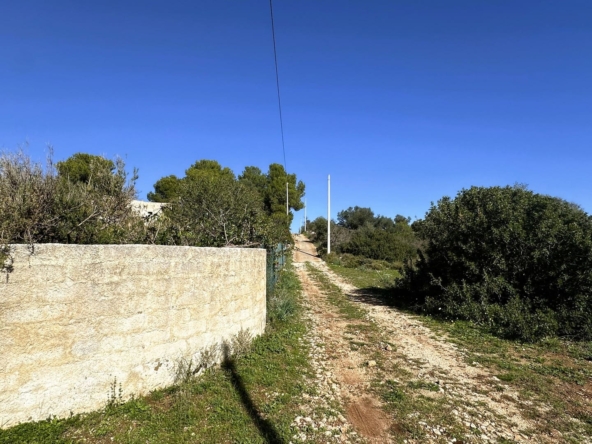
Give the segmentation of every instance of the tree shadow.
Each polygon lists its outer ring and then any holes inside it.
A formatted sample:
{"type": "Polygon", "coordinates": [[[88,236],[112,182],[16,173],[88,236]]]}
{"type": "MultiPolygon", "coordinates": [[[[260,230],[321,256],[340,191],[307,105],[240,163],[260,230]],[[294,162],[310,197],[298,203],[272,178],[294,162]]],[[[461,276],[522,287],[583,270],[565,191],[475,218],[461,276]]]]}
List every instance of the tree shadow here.
{"type": "Polygon", "coordinates": [[[314,254],[309,253],[303,250],[298,248],[299,247],[294,247],[295,250],[303,254],[308,255],[315,258],[319,258],[320,257],[317,253],[316,255],[314,254]]]}
{"type": "Polygon", "coordinates": [[[236,368],[236,364],[234,359],[230,354],[230,347],[226,344],[222,346],[224,359],[221,367],[228,372],[233,386],[239,395],[243,405],[260,434],[267,444],[282,444],[285,442],[281,437],[271,422],[262,417],[258,409],[254,403],[245,387],[243,380],[236,368]]]}

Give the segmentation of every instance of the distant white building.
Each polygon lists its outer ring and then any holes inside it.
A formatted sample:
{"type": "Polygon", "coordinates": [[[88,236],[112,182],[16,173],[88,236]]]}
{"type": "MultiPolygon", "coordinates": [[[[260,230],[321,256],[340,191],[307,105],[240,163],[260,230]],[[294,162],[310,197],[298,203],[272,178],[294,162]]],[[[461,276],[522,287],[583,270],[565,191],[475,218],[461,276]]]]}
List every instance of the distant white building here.
{"type": "Polygon", "coordinates": [[[139,215],[144,218],[149,218],[157,216],[162,212],[162,209],[167,203],[151,202],[136,200],[131,200],[131,208],[139,215]]]}

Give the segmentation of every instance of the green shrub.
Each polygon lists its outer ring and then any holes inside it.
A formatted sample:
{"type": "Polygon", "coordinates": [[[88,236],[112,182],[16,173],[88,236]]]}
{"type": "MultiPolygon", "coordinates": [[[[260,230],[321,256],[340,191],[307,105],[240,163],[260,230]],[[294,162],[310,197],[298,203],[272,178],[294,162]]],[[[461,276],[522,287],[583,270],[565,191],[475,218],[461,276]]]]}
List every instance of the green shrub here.
{"type": "Polygon", "coordinates": [[[114,162],[101,157],[78,154],[63,162],[58,163],[59,174],[50,159],[45,167],[32,161],[22,150],[15,153],[0,153],[0,245],[5,246],[12,243],[77,243],[81,244],[140,243],[146,235],[146,228],[143,220],[132,211],[130,204],[136,193],[134,184],[137,177],[135,173],[129,180],[122,160],[118,159],[114,162]]]}
{"type": "Polygon", "coordinates": [[[274,320],[285,321],[289,318],[295,313],[297,305],[295,299],[287,295],[285,291],[276,291],[269,299],[268,308],[269,318],[274,320]]]}
{"type": "Polygon", "coordinates": [[[342,265],[341,260],[338,254],[333,252],[329,254],[328,255],[325,251],[321,256],[325,262],[329,264],[342,265]]]}
{"type": "Polygon", "coordinates": [[[392,264],[387,261],[381,260],[365,259],[362,264],[361,267],[365,269],[371,270],[380,271],[393,268],[392,264]]]}
{"type": "Polygon", "coordinates": [[[410,257],[415,257],[417,248],[411,228],[407,225],[406,230],[401,230],[395,225],[388,230],[367,226],[360,228],[353,233],[349,242],[342,247],[343,252],[372,259],[387,261],[403,261],[410,257]]]}
{"type": "Polygon", "coordinates": [[[345,253],[340,256],[341,264],[339,264],[347,268],[357,268],[363,265],[363,258],[347,253],[345,253]]]}
{"type": "Polygon", "coordinates": [[[520,186],[510,187],[472,188],[460,191],[454,200],[446,197],[431,207],[424,220],[416,225],[420,237],[427,243],[416,270],[407,269],[398,291],[418,308],[449,318],[467,319],[488,327],[499,335],[533,341],[547,336],[560,335],[583,339],[592,339],[592,220],[585,212],[575,205],[560,199],[534,193],[520,186]]]}

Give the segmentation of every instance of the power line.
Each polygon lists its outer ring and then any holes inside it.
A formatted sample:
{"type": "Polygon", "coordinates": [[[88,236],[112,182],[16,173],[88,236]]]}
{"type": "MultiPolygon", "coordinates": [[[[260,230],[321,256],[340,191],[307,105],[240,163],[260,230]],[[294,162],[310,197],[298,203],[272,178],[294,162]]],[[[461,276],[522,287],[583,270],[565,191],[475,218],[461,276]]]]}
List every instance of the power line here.
{"type": "Polygon", "coordinates": [[[284,134],[282,113],[281,100],[279,80],[279,76],[277,56],[276,41],[275,35],[274,18],[273,11],[272,0],[270,0],[269,3],[270,7],[271,23],[273,44],[276,78],[277,93],[278,99],[278,104],[280,123],[282,146],[284,162],[284,167],[287,175],[286,155],[285,151],[284,134]]]}

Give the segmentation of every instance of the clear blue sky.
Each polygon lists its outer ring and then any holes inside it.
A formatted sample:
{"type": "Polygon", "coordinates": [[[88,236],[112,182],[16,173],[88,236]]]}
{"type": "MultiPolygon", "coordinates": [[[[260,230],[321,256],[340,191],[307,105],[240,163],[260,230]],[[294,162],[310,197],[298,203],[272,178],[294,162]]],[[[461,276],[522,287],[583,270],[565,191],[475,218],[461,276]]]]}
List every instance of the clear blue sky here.
{"type": "MultiPolygon", "coordinates": [[[[352,205],[369,206],[378,214],[423,217],[431,202],[466,187],[526,183],[534,191],[561,197],[592,211],[592,1],[417,1],[275,0],[274,5],[288,170],[306,183],[309,218],[326,213],[326,176],[331,173],[333,214],[352,205]]],[[[78,151],[124,157],[128,166],[140,168],[139,195],[142,199],[160,176],[180,174],[197,159],[214,159],[238,173],[248,164],[266,169],[271,162],[283,163],[279,127],[268,0],[67,2],[22,0],[2,3],[0,15],[0,147],[10,150],[27,140],[32,157],[43,160],[46,143],[52,143],[58,161],[78,151]]]]}

